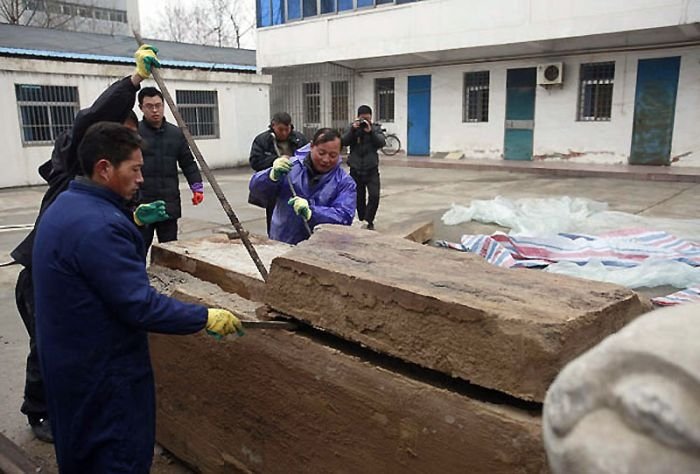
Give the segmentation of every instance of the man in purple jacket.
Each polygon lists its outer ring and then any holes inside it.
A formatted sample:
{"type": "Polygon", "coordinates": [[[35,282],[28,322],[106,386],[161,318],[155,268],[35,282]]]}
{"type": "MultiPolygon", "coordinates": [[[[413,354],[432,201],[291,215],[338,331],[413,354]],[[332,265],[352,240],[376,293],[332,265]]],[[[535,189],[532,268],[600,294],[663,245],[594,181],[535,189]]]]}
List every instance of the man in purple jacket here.
{"type": "Polygon", "coordinates": [[[327,128],[322,128],[316,132],[311,143],[310,153],[302,158],[282,156],[274,160],[272,167],[258,172],[252,176],[249,186],[251,198],[263,203],[275,203],[270,230],[270,237],[275,240],[295,244],[308,238],[315,225],[327,223],[332,224],[351,225],[356,208],[356,186],[354,181],[340,166],[341,138],[337,131],[327,128]]]}

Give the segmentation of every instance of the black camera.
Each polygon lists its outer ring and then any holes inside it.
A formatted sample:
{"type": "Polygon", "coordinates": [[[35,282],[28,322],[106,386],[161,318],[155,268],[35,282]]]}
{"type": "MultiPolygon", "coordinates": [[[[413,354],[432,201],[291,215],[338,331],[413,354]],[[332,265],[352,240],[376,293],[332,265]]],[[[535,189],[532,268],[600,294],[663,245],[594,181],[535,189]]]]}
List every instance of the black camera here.
{"type": "Polygon", "coordinates": [[[371,123],[364,119],[359,119],[358,121],[357,119],[358,125],[358,130],[362,131],[367,132],[371,131],[371,123]]]}

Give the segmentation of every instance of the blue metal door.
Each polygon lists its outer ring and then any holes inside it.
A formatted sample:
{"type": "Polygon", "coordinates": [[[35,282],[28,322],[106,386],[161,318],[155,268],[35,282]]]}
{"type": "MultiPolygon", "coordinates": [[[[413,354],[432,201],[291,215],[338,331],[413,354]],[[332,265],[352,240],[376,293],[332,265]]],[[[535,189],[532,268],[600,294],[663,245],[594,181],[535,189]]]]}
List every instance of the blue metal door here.
{"type": "Polygon", "coordinates": [[[676,101],[680,64],[680,57],[639,60],[638,66],[632,144],[629,162],[633,164],[658,165],[670,165],[670,159],[676,101]]]}
{"type": "Polygon", "coordinates": [[[430,131],[431,75],[424,75],[422,76],[408,76],[408,140],[407,149],[409,155],[430,155],[430,131]]]}
{"type": "Polygon", "coordinates": [[[532,160],[533,144],[536,84],[536,68],[525,68],[507,70],[506,106],[504,152],[504,158],[508,160],[532,160]]]}

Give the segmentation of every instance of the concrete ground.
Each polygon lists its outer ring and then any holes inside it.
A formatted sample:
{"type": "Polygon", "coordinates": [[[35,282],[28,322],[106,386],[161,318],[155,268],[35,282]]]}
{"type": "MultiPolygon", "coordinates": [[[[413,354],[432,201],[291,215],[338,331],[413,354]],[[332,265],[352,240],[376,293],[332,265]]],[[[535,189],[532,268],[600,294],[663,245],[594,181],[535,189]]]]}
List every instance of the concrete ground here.
{"type": "MultiPolygon", "coordinates": [[[[464,233],[491,233],[496,226],[472,223],[449,227],[440,224],[439,217],[453,203],[468,205],[472,199],[490,199],[499,195],[512,198],[569,196],[584,197],[607,202],[611,209],[647,216],[655,216],[681,220],[698,219],[697,205],[700,200],[700,184],[689,182],[661,182],[595,177],[568,177],[500,171],[465,169],[435,169],[386,166],[381,170],[382,194],[380,209],[375,223],[378,231],[411,219],[432,219],[436,225],[436,237],[456,241],[464,233]]],[[[19,269],[17,265],[0,268],[0,379],[0,431],[31,454],[41,459],[52,470],[52,448],[34,440],[23,416],[19,413],[23,392],[25,358],[28,350],[26,333],[16,310],[14,299],[14,285],[19,269]]],[[[0,190],[0,263],[10,259],[9,252],[23,237],[28,230],[13,230],[5,226],[33,223],[44,190],[43,186],[0,190]]],[[[217,179],[245,228],[251,232],[265,234],[264,210],[247,204],[247,183],[251,173],[246,169],[216,170],[217,179]]],[[[182,239],[210,234],[213,229],[229,223],[227,218],[210,189],[203,204],[195,208],[187,201],[183,202],[182,239]]],[[[155,472],[188,472],[183,467],[164,456],[156,456],[155,472]]],[[[697,225],[696,239],[700,240],[700,219],[691,225],[697,225]]],[[[189,197],[187,189],[183,186],[183,196],[189,197]]]]}

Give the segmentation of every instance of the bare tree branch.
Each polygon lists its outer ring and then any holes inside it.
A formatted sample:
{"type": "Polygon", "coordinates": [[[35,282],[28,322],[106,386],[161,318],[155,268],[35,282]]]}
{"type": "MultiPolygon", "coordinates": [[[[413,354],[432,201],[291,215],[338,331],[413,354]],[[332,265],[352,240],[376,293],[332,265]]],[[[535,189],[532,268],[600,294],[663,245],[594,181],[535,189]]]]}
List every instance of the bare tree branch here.
{"type": "MultiPolygon", "coordinates": [[[[179,1],[175,0],[164,9],[162,15],[156,22],[155,35],[161,38],[174,41],[217,46],[231,46],[240,48],[242,41],[246,35],[252,32],[254,25],[254,13],[251,8],[252,4],[241,0],[206,0],[190,6],[183,6],[179,1]]],[[[253,35],[249,34],[249,40],[252,45],[253,35]]]]}

